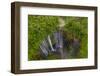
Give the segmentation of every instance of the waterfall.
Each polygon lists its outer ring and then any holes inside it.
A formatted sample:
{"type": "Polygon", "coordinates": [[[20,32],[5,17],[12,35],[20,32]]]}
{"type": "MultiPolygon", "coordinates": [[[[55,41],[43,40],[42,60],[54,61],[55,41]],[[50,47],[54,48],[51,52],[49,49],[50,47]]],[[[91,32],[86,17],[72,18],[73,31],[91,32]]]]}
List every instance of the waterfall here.
{"type": "Polygon", "coordinates": [[[48,46],[45,40],[44,40],[40,46],[40,48],[44,55],[45,53],[46,57],[48,54],[48,50],[49,52],[48,46]]]}
{"type": "Polygon", "coordinates": [[[64,58],[63,45],[63,41],[62,28],[65,24],[64,20],[61,18],[59,18],[59,26],[58,24],[59,27],[57,31],[52,34],[54,35],[52,35],[54,39],[55,43],[52,43],[52,40],[50,35],[48,35],[46,39],[42,41],[42,44],[40,46],[41,49],[43,54],[45,54],[45,56],[48,56],[49,53],[54,53],[55,52],[60,53],[58,54],[62,57],[60,58],[64,58]],[[56,47],[53,46],[54,44],[55,46],[56,47]]]}
{"type": "Polygon", "coordinates": [[[48,36],[48,41],[51,48],[51,51],[55,52],[53,51],[55,51],[52,44],[49,34],[48,36]]]}

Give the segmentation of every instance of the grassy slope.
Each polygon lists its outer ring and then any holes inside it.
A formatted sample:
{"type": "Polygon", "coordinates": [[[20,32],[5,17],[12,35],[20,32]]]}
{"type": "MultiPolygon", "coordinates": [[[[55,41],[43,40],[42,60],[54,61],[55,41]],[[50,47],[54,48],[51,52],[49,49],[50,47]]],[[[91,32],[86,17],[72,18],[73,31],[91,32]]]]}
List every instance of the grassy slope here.
{"type": "Polygon", "coordinates": [[[29,15],[28,18],[28,51],[29,49],[28,54],[29,54],[28,57],[29,55],[28,59],[30,60],[34,59],[38,60],[36,59],[41,59],[39,55],[38,57],[39,52],[38,49],[39,51],[39,46],[43,39],[44,40],[47,36],[48,34],[52,34],[56,29],[58,24],[58,18],[53,16],[33,16],[29,15]]]}

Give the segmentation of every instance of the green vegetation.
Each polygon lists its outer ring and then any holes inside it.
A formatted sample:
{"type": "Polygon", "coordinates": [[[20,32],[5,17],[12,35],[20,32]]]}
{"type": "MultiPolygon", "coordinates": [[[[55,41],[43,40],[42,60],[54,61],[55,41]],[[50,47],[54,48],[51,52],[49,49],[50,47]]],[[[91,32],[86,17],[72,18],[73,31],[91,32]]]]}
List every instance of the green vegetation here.
{"type": "MultiPolygon", "coordinates": [[[[63,18],[63,19],[65,22],[65,26],[63,28],[64,33],[63,33],[69,41],[74,40],[72,39],[76,38],[80,41],[81,45],[80,48],[80,52],[78,54],[78,58],[87,58],[88,54],[88,24],[87,26],[88,18],[86,17],[69,17],[65,16],[67,17],[50,16],[46,16],[28,15],[28,60],[42,60],[42,58],[40,54],[40,53],[39,49],[40,50],[39,46],[45,38],[47,38],[48,35],[52,35],[52,33],[53,33],[59,28],[58,24],[59,26],[59,18],[63,18]]],[[[48,59],[57,59],[60,58],[56,55],[53,55],[49,54],[48,59]]]]}
{"type": "Polygon", "coordinates": [[[79,40],[81,44],[80,47],[80,51],[78,57],[79,58],[86,58],[88,55],[88,40],[87,42],[88,38],[88,18],[86,17],[64,17],[65,23],[66,23],[64,27],[64,29],[65,33],[63,34],[67,35],[65,36],[69,38],[66,38],[70,40],[69,41],[75,38],[79,40]]]}
{"type": "Polygon", "coordinates": [[[35,16],[29,15],[28,18],[28,58],[29,60],[36,59],[34,60],[41,59],[41,57],[39,56],[38,57],[37,59],[37,55],[39,55],[39,52],[38,49],[39,51],[39,46],[41,43],[43,39],[47,37],[47,35],[52,34],[56,29],[59,22],[58,21],[58,17],[50,16],[35,16]]]}

